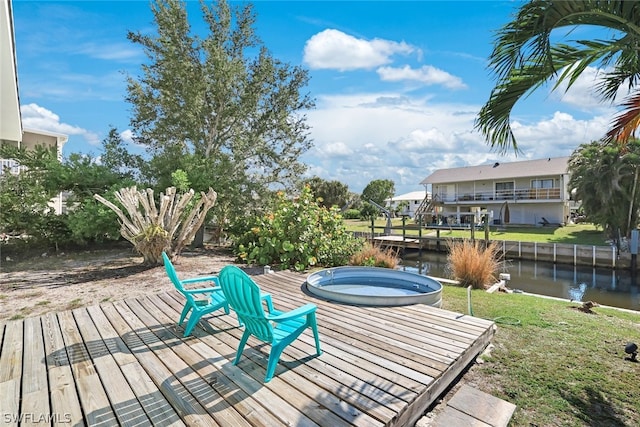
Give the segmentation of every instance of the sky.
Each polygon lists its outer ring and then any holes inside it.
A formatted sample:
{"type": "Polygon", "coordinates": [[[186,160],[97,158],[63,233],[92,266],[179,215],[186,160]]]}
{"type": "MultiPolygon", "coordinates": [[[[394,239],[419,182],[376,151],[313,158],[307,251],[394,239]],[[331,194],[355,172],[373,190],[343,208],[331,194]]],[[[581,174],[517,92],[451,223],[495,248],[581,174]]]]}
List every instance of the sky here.
{"type": "MultiPolygon", "coordinates": [[[[309,93],[317,106],[306,113],[313,147],[300,158],[308,167],[307,175],[345,183],[351,192],[360,193],[371,180],[388,179],[395,183],[396,195],[425,189],[419,183],[436,169],[570,155],[581,144],[602,138],[615,112],[611,106],[598,103],[591,90],[600,70],[590,67],[567,93],[543,87],[517,104],[511,121],[521,152],[504,154],[491,148],[473,126],[479,110],[487,100],[496,80],[487,67],[496,31],[512,19],[521,1],[253,1],[256,33],[275,58],[310,71],[309,93]]],[[[70,136],[62,154],[83,153],[100,156],[102,142],[111,127],[116,127],[133,152],[141,150],[133,144],[130,122],[131,105],[126,102],[126,75],[136,77],[146,59],[140,47],[127,40],[128,30],[152,35],[155,29],[149,1],[41,1],[13,0],[13,7],[20,101],[23,127],[62,133],[70,136]]],[[[188,16],[194,31],[202,31],[199,1],[187,1],[188,16]]]]}

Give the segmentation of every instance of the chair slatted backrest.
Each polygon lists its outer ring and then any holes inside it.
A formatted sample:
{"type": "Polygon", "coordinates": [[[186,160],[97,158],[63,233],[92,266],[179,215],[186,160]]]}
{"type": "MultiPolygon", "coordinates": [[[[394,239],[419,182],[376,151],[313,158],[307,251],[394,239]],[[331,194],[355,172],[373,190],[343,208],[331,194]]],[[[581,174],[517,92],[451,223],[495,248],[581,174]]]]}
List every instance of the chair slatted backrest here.
{"type": "Polygon", "coordinates": [[[228,265],[221,270],[219,277],[221,286],[224,294],[229,304],[237,314],[240,321],[244,324],[248,331],[263,341],[272,342],[273,338],[273,328],[270,322],[266,318],[262,304],[260,288],[246,273],[236,266],[228,265]]]}
{"type": "Polygon", "coordinates": [[[163,252],[162,255],[166,272],[174,286],[179,292],[185,296],[185,297],[190,303],[195,304],[195,299],[192,295],[185,291],[185,289],[181,281],[178,277],[176,270],[169,258],[165,252],[163,252]]]}
{"type": "Polygon", "coordinates": [[[162,255],[166,272],[168,276],[174,285],[178,290],[184,290],[184,289],[177,275],[177,273],[172,263],[169,258],[165,252],[163,252],[162,255]]]}

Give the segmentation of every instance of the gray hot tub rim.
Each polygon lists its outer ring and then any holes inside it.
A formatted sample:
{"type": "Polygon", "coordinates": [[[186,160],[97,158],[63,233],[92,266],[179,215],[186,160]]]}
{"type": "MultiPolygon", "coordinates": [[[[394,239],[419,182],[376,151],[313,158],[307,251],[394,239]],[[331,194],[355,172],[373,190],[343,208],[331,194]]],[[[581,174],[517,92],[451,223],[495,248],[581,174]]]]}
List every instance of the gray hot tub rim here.
{"type": "Polygon", "coordinates": [[[307,290],[314,295],[331,301],[354,305],[373,306],[397,306],[419,304],[424,304],[440,308],[442,301],[442,284],[434,278],[414,273],[391,269],[376,267],[350,266],[341,266],[323,269],[309,274],[306,281],[307,290]],[[330,289],[332,285],[351,284],[355,282],[364,285],[406,289],[419,291],[411,295],[373,295],[344,293],[330,289]]]}

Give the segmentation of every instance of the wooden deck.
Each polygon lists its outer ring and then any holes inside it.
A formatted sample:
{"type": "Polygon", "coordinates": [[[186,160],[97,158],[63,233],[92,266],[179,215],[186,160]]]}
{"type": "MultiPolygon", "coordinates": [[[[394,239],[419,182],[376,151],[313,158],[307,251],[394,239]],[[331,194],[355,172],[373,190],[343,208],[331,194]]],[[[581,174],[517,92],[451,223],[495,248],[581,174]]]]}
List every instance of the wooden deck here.
{"type": "Polygon", "coordinates": [[[175,325],[183,301],[181,295],[173,291],[138,299],[105,304],[0,324],[0,425],[53,425],[78,426],[147,425],[318,426],[411,426],[489,342],[493,334],[493,322],[421,305],[386,308],[356,307],[326,302],[306,293],[303,284],[306,276],[290,272],[254,276],[264,292],[271,292],[276,308],[287,310],[306,302],[318,304],[317,316],[323,354],[316,357],[312,336],[309,330],[285,350],[273,380],[263,385],[268,348],[251,338],[237,367],[231,364],[242,331],[233,315],[227,316],[221,311],[201,322],[191,338],[182,339],[182,329],[175,325]]]}

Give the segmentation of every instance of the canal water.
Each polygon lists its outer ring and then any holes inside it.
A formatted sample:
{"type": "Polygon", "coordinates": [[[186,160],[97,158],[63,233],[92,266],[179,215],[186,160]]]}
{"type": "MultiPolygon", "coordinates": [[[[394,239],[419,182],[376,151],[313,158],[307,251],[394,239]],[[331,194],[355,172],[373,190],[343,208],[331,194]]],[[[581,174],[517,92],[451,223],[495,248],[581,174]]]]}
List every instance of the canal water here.
{"type": "MultiPolygon", "coordinates": [[[[500,272],[509,273],[511,277],[507,285],[511,289],[537,294],[578,301],[593,301],[603,305],[623,308],[640,311],[640,288],[638,278],[627,270],[618,270],[519,260],[506,261],[500,272]]],[[[445,253],[435,252],[423,252],[421,256],[416,252],[406,252],[402,259],[402,270],[409,271],[434,277],[451,278],[447,268],[447,257],[445,253]]]]}

